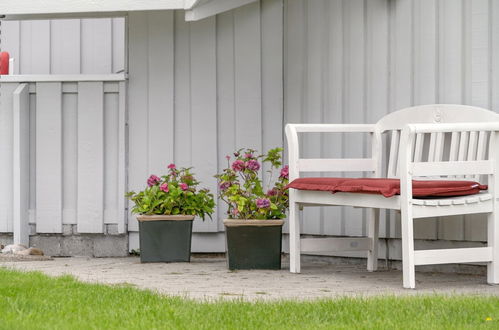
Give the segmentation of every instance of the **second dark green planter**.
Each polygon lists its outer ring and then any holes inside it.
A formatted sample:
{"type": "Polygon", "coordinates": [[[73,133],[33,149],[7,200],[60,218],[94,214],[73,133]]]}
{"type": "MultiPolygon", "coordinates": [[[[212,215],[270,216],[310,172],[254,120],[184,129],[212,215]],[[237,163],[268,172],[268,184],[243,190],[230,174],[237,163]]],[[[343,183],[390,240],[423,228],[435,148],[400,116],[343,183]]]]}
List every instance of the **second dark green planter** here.
{"type": "Polygon", "coordinates": [[[246,269],[281,269],[282,231],[283,220],[246,220],[226,219],[224,222],[226,233],[227,263],[229,270],[246,269]]]}
{"type": "Polygon", "coordinates": [[[179,216],[145,215],[137,216],[139,223],[140,257],[142,263],[151,262],[190,262],[191,247],[192,227],[194,216],[178,215],[179,216]]]}

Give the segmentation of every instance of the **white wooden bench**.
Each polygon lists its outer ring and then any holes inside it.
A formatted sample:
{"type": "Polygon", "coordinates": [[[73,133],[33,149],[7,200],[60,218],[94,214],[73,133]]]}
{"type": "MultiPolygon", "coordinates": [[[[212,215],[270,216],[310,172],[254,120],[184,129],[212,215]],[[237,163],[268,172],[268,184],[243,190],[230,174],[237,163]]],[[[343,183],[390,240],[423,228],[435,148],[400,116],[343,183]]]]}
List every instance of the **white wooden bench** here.
{"type": "Polygon", "coordinates": [[[289,214],[290,232],[290,272],[300,273],[300,252],[366,250],[368,257],[367,269],[374,272],[377,268],[377,255],[379,220],[379,208],[401,211],[403,279],[403,288],[415,288],[415,265],[481,262],[487,262],[487,283],[499,284],[499,227],[498,198],[499,180],[497,172],[499,168],[499,115],[491,111],[475,107],[459,105],[425,105],[405,109],[388,114],[375,124],[286,124],[290,175],[290,181],[300,177],[301,172],[366,172],[371,177],[400,178],[400,195],[387,198],[381,195],[339,192],[334,194],[326,191],[311,191],[290,189],[290,210],[289,214]],[[467,214],[488,213],[488,247],[428,250],[414,250],[413,222],[421,218],[467,214]],[[368,236],[357,238],[300,238],[300,208],[308,206],[327,206],[331,205],[368,208],[368,236]],[[300,158],[300,133],[341,133],[361,132],[371,135],[372,153],[371,158],[347,159],[312,159],[300,158]],[[412,180],[421,178],[456,180],[472,179],[489,185],[489,190],[476,195],[430,199],[414,199],[412,195],[412,180]]]}

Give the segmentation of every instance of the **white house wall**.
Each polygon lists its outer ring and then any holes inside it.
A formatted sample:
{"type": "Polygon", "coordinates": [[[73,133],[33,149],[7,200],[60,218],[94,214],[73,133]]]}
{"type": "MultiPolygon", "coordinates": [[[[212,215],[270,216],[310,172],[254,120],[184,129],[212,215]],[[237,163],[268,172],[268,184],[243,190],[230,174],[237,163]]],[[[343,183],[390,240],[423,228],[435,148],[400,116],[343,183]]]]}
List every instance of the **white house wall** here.
{"type": "MultiPolygon", "coordinates": [[[[280,1],[267,0],[196,22],[186,23],[183,12],[130,13],[129,18],[129,189],[142,189],[148,175],[165,173],[170,162],[174,162],[179,166],[193,166],[197,175],[204,185],[216,193],[217,189],[216,179],[212,176],[228,164],[225,157],[243,146],[263,150],[282,145],[283,108],[282,103],[282,5],[280,1]]],[[[194,226],[194,232],[215,233],[222,230],[223,208],[219,208],[213,217],[213,221],[196,219],[194,226]]],[[[133,232],[139,230],[134,217],[129,217],[129,230],[133,232]]],[[[214,235],[218,242],[223,237],[214,235]]]]}
{"type": "Polygon", "coordinates": [[[98,74],[115,73],[124,70],[125,18],[100,18],[95,19],[42,20],[24,21],[1,21],[1,51],[8,51],[15,60],[15,74],[98,74]]]}
{"type": "MultiPolygon", "coordinates": [[[[464,103],[499,110],[499,0],[454,1],[449,0],[264,0],[198,22],[186,23],[183,12],[138,12],[129,14],[128,163],[129,189],[142,189],[149,174],[162,174],[170,162],[183,166],[193,166],[206,187],[217,190],[213,174],[226,166],[225,155],[243,146],[264,150],[283,143],[282,126],[287,122],[373,123],[387,113],[411,105],[430,103],[464,103]]],[[[92,70],[115,72],[124,66],[113,55],[121,46],[113,46],[119,38],[114,38],[116,21],[102,19],[100,28],[85,28],[85,21],[2,22],[2,50],[19,38],[29,44],[27,34],[38,40],[42,31],[51,31],[44,39],[51,41],[38,46],[9,47],[20,53],[20,73],[75,71],[88,73],[92,70]],[[91,30],[102,38],[81,36],[91,30]],[[73,55],[58,56],[58,52],[73,51],[73,55]],[[74,28],[53,30],[67,25],[74,28]]],[[[305,212],[304,233],[335,235],[364,235],[366,228],[360,209],[325,208],[305,212]]],[[[416,237],[464,240],[485,240],[485,221],[476,215],[451,219],[419,220],[416,225],[416,237]]],[[[365,139],[359,136],[340,137],[329,140],[325,137],[312,137],[305,142],[307,155],[342,154],[346,156],[361,155],[368,152],[365,139]]],[[[211,251],[219,249],[219,245],[207,242],[205,237],[221,238],[216,233],[222,231],[223,208],[219,208],[214,221],[195,221],[196,240],[211,251]]],[[[383,214],[382,235],[388,237],[399,237],[399,223],[393,214],[383,214]]],[[[62,184],[71,190],[77,177],[74,172],[63,172],[62,184]]],[[[74,148],[67,147],[61,154],[70,164],[77,162],[74,148]]],[[[65,131],[78,126],[77,120],[63,117],[65,131]]],[[[136,220],[129,216],[128,229],[134,233],[138,230],[136,220]]],[[[74,205],[77,192],[73,191],[67,197],[74,205]]],[[[113,137],[117,127],[103,131],[113,137]]],[[[11,228],[0,221],[0,231],[11,228]]],[[[9,165],[0,158],[0,169],[9,165]]],[[[70,143],[76,144],[74,136],[68,135],[70,143]]],[[[7,152],[9,147],[4,144],[0,152],[7,152]]],[[[105,180],[105,188],[113,184],[105,180]]],[[[76,101],[70,97],[66,104],[76,101]]]]}

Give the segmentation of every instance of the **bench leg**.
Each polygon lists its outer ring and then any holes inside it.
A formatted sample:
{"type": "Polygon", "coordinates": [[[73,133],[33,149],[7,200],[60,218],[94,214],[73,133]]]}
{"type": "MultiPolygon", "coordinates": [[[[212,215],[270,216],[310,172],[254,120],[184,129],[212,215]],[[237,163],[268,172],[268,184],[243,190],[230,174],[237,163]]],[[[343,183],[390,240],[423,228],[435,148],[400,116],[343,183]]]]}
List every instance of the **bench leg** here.
{"type": "Polygon", "coordinates": [[[494,212],[493,212],[488,215],[488,224],[487,228],[488,236],[488,246],[492,248],[492,261],[487,264],[487,282],[490,284],[499,284],[499,219],[498,215],[494,212]]]}
{"type": "Polygon", "coordinates": [[[377,270],[378,264],[378,249],[379,227],[379,209],[368,209],[368,236],[372,241],[370,250],[368,251],[367,264],[367,270],[371,272],[377,270]]]}
{"type": "Polygon", "coordinates": [[[413,218],[406,213],[407,212],[402,212],[401,222],[402,240],[402,251],[403,273],[403,287],[408,288],[415,289],[415,272],[414,249],[413,222],[413,218]]]}
{"type": "MultiPolygon", "coordinates": [[[[290,272],[295,273],[300,273],[301,269],[300,260],[300,233],[299,208],[298,204],[294,202],[292,196],[290,196],[290,200],[289,223],[289,231],[290,253],[290,272]]],[[[292,192],[289,194],[292,195],[292,192]]]]}

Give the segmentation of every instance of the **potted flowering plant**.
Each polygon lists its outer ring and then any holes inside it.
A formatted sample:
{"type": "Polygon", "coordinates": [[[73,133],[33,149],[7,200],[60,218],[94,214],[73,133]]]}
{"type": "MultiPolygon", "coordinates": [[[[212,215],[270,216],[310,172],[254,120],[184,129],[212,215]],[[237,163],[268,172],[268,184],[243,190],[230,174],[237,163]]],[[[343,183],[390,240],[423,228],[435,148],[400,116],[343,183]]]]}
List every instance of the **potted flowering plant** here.
{"type": "Polygon", "coordinates": [[[140,250],[141,262],[163,262],[190,261],[192,225],[195,216],[199,216],[204,220],[207,214],[211,218],[215,204],[213,196],[208,189],[197,189],[199,183],[191,172],[191,168],[177,168],[174,164],[170,164],[166,175],[159,177],[152,174],[147,181],[147,187],[139,192],[128,192],[127,197],[135,203],[131,213],[138,214],[140,250]]]}
{"type": "Polygon", "coordinates": [[[228,165],[221,174],[215,175],[219,182],[219,198],[228,205],[227,214],[228,218],[224,220],[226,232],[227,258],[229,269],[281,269],[282,227],[288,206],[288,193],[285,188],[288,183],[289,171],[287,166],[281,167],[281,157],[282,147],[269,150],[265,155],[256,155],[256,151],[251,149],[242,149],[234,153],[233,161],[230,156],[226,156],[228,165]],[[261,179],[260,171],[262,167],[262,162],[270,165],[266,182],[261,179]],[[279,175],[274,174],[279,170],[279,175]]]}

